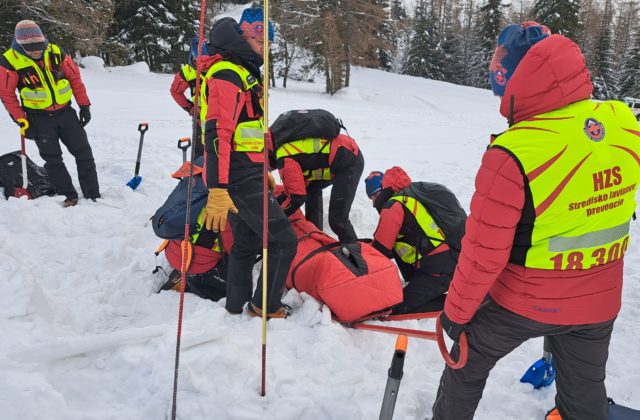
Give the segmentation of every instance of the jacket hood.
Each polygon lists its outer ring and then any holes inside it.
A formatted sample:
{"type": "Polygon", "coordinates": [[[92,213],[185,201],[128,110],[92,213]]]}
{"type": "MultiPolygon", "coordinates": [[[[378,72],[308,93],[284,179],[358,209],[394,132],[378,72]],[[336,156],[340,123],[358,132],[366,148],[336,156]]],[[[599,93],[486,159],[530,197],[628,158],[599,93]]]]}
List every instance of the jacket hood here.
{"type": "Polygon", "coordinates": [[[412,182],[410,177],[401,167],[395,166],[386,171],[383,178],[382,183],[382,189],[389,188],[395,193],[409,186],[412,182]]]}
{"type": "Polygon", "coordinates": [[[210,32],[207,46],[208,54],[212,56],[219,54],[233,62],[243,66],[261,80],[260,69],[263,63],[263,59],[253,51],[247,42],[241,37],[238,24],[233,18],[223,18],[215,22],[210,32]]]}
{"type": "Polygon", "coordinates": [[[537,115],[561,108],[567,105],[590,97],[593,89],[589,71],[586,67],[584,57],[578,46],[570,39],[560,35],[551,35],[531,47],[517,67],[507,85],[501,101],[500,112],[505,118],[510,118],[510,97],[514,97],[513,118],[514,124],[537,115]]]}

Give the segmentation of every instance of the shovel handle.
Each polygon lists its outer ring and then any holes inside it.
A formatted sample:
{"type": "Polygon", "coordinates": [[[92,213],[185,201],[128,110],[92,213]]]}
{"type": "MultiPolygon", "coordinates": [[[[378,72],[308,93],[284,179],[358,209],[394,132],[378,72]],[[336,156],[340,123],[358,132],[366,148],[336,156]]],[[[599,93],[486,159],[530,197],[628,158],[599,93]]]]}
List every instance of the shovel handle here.
{"type": "Polygon", "coordinates": [[[141,122],[138,127],[138,131],[140,131],[142,133],[146,132],[148,130],[149,126],[150,125],[146,122],[141,122]]]}
{"type": "Polygon", "coordinates": [[[177,147],[182,150],[185,151],[191,146],[191,138],[189,137],[184,137],[179,139],[178,138],[178,142],[177,147]],[[183,144],[186,143],[186,145],[183,144]]]}
{"type": "Polygon", "coordinates": [[[21,118],[17,120],[17,121],[20,127],[20,131],[22,136],[25,136],[26,132],[26,131],[29,127],[29,123],[27,119],[23,118],[21,118]]]}
{"type": "Polygon", "coordinates": [[[463,331],[459,338],[459,346],[460,352],[458,361],[454,360],[446,346],[444,339],[444,333],[439,318],[436,318],[436,334],[438,346],[446,364],[452,369],[462,369],[466,364],[468,356],[468,345],[466,333],[463,331]]]}

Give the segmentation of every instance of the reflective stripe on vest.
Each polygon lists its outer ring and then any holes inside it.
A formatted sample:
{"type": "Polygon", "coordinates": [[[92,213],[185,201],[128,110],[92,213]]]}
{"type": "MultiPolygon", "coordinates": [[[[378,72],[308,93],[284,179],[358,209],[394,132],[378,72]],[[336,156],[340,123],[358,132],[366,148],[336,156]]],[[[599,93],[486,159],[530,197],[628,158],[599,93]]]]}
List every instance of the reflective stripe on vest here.
{"type": "MultiPolygon", "coordinates": [[[[444,235],[424,206],[419,201],[412,197],[399,195],[400,196],[394,196],[390,199],[400,202],[412,213],[421,229],[434,247],[437,247],[444,243],[444,235]]],[[[400,258],[405,262],[412,265],[422,258],[422,256],[416,246],[416,244],[410,244],[404,241],[404,235],[399,235],[394,245],[394,249],[400,258]]]]}
{"type": "Polygon", "coordinates": [[[196,70],[189,64],[182,65],[181,72],[184,80],[189,84],[191,97],[191,101],[195,103],[195,82],[197,74],[196,70]]]}
{"type": "MultiPolygon", "coordinates": [[[[247,70],[243,67],[225,60],[214,63],[205,74],[200,93],[200,99],[201,107],[200,111],[201,125],[203,132],[203,140],[206,123],[206,119],[208,108],[207,81],[217,72],[223,70],[229,70],[234,72],[241,78],[243,85],[243,89],[238,91],[239,100],[245,101],[244,95],[254,87],[259,84],[255,77],[247,70]]],[[[233,150],[239,152],[260,152],[264,149],[263,117],[257,119],[238,123],[233,138],[233,150]]]]}
{"type": "Polygon", "coordinates": [[[635,195],[640,178],[640,133],[629,109],[623,103],[611,101],[601,103],[585,100],[516,124],[493,142],[492,147],[500,147],[509,151],[520,163],[531,191],[534,211],[530,245],[526,250],[525,267],[560,270],[590,268],[622,258],[629,242],[629,222],[635,210],[635,195]]]}
{"type": "MultiPolygon", "coordinates": [[[[195,245],[204,226],[204,222],[205,208],[203,208],[199,214],[197,219],[195,233],[190,236],[190,242],[195,245]]],[[[216,252],[222,252],[220,245],[219,238],[216,238],[212,250],[216,252]]]]}
{"type": "Polygon", "coordinates": [[[59,47],[50,43],[44,53],[43,57],[45,70],[43,71],[34,60],[12,49],[5,52],[4,56],[18,73],[22,84],[24,85],[20,90],[20,94],[22,105],[25,108],[40,110],[53,106],[54,104],[62,106],[70,102],[72,95],[72,91],[70,83],[65,77],[56,82],[55,78],[51,71],[51,60],[53,59],[58,66],[61,65],[62,57],[62,53],[59,47]],[[36,86],[33,81],[26,77],[21,77],[26,69],[32,69],[38,77],[40,86],[36,86]]]}
{"type": "MultiPolygon", "coordinates": [[[[276,151],[276,159],[280,159],[285,157],[289,157],[302,154],[315,154],[320,153],[330,155],[330,140],[319,138],[308,138],[282,144],[276,151]]],[[[318,168],[311,170],[307,170],[303,172],[303,176],[309,181],[324,180],[331,180],[332,178],[330,168],[318,168]]]]}

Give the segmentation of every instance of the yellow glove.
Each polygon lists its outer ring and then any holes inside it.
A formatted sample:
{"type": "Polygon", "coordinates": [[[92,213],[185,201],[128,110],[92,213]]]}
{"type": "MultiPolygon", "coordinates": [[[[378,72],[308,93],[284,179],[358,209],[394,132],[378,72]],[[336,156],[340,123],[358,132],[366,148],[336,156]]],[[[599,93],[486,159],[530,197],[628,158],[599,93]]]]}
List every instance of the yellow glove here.
{"type": "Polygon", "coordinates": [[[227,190],[223,188],[211,188],[209,190],[208,199],[205,208],[204,222],[206,229],[216,232],[225,230],[229,210],[230,211],[237,215],[238,210],[235,206],[227,190]]]}
{"type": "Polygon", "coordinates": [[[276,182],[271,172],[267,172],[268,178],[268,180],[267,181],[269,190],[273,193],[275,190],[276,186],[276,182]]]}

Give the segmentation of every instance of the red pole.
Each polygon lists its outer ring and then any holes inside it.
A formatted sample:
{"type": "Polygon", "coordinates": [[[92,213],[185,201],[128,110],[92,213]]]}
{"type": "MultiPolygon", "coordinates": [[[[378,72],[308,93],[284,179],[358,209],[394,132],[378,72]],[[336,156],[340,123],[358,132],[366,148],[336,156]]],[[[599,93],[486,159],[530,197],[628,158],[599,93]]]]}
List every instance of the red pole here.
{"type": "MultiPolygon", "coordinates": [[[[178,318],[174,371],[173,395],[171,419],[176,420],[177,404],[177,392],[179,364],[182,324],[184,304],[184,295],[186,284],[187,263],[190,252],[190,219],[191,203],[193,183],[193,162],[195,155],[195,146],[193,146],[191,153],[191,164],[189,167],[189,174],[186,204],[187,203],[185,223],[184,239],[181,245],[182,250],[181,271],[181,283],[178,318]]],[[[206,0],[202,0],[201,4],[198,36],[199,38],[196,65],[196,86],[194,102],[194,112],[192,126],[195,135],[197,124],[197,118],[199,118],[199,106],[201,79],[201,60],[199,60],[202,49],[204,33],[204,25],[206,5],[206,0]]],[[[202,140],[195,137],[193,142],[202,140]]]]}

